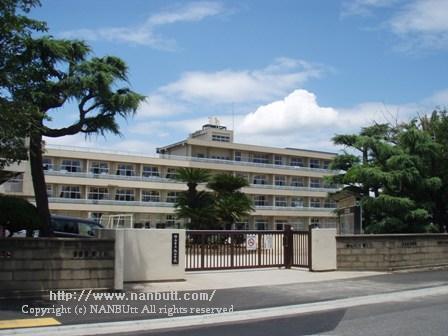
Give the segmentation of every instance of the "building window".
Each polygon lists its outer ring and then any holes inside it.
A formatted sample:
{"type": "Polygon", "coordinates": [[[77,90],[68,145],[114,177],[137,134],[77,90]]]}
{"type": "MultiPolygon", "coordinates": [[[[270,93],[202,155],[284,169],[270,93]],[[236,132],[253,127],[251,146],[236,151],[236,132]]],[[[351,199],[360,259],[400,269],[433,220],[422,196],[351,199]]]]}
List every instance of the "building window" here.
{"type": "Polygon", "coordinates": [[[212,134],[212,141],[226,142],[230,142],[230,136],[226,135],[224,135],[212,134]]]}
{"type": "Polygon", "coordinates": [[[279,186],[283,186],[286,185],[286,176],[275,176],[275,185],[279,186]]]}
{"type": "Polygon", "coordinates": [[[109,172],[109,168],[108,163],[104,162],[101,162],[95,161],[91,163],[90,172],[94,174],[108,174],[109,172]]]}
{"type": "Polygon", "coordinates": [[[275,206],[280,207],[286,207],[287,205],[287,201],[286,197],[282,196],[276,196],[275,199],[275,206]]]}
{"type": "Polygon", "coordinates": [[[116,192],[115,196],[115,200],[120,201],[135,201],[134,190],[130,189],[117,189],[116,192]]]}
{"type": "Polygon", "coordinates": [[[266,177],[263,175],[257,175],[255,176],[254,176],[253,180],[253,184],[266,184],[266,177]]]}
{"type": "Polygon", "coordinates": [[[321,179],[315,178],[311,178],[310,181],[310,187],[313,188],[320,188],[322,186],[322,182],[321,179]]]}
{"type": "Polygon", "coordinates": [[[330,163],[330,161],[326,160],[324,160],[323,163],[323,168],[325,169],[329,169],[330,163]]]}
{"type": "Polygon", "coordinates": [[[290,164],[291,166],[302,167],[304,166],[303,159],[301,158],[296,157],[292,157],[290,160],[290,164]]]}
{"type": "Polygon", "coordinates": [[[269,160],[267,155],[265,154],[254,154],[253,157],[253,162],[256,163],[265,163],[263,164],[269,163],[269,160]]]}
{"type": "Polygon", "coordinates": [[[324,207],[327,208],[336,208],[336,201],[332,199],[326,198],[328,199],[325,199],[324,207]]]}
{"type": "Polygon", "coordinates": [[[125,164],[118,164],[117,168],[116,175],[127,176],[135,176],[135,170],[133,165],[125,164]]]}
{"type": "Polygon", "coordinates": [[[176,179],[177,173],[176,168],[168,168],[167,171],[166,178],[171,179],[176,179]]]}
{"type": "Polygon", "coordinates": [[[90,187],[89,190],[88,199],[95,200],[105,200],[109,199],[109,193],[107,188],[97,187],[90,187]]]}
{"type": "Polygon", "coordinates": [[[310,207],[317,208],[321,207],[321,203],[319,198],[311,198],[310,201],[310,207]]]}
{"type": "Polygon", "coordinates": [[[69,172],[81,172],[81,164],[80,160],[76,160],[64,159],[63,161],[62,159],[61,170],[65,170],[69,172]]]}
{"type": "Polygon", "coordinates": [[[274,164],[277,165],[283,165],[283,161],[282,156],[275,155],[274,160],[274,164]]]}
{"type": "Polygon", "coordinates": [[[227,156],[215,155],[210,156],[211,159],[224,160],[229,160],[231,159],[227,156]]]}
{"type": "Polygon", "coordinates": [[[157,191],[147,190],[143,190],[142,195],[142,201],[145,202],[160,202],[160,193],[157,191]]]}
{"type": "Polygon", "coordinates": [[[292,197],[291,200],[291,207],[302,207],[304,206],[304,202],[302,198],[298,197],[292,197]]]}
{"type": "Polygon", "coordinates": [[[320,165],[320,160],[316,159],[311,159],[310,162],[310,168],[318,168],[322,167],[320,165]]]}
{"type": "Polygon", "coordinates": [[[302,231],[307,229],[307,226],[305,218],[297,218],[293,220],[295,221],[290,223],[291,227],[295,230],[302,230],[302,231]]]}
{"type": "Polygon", "coordinates": [[[287,226],[288,222],[287,220],[275,220],[275,224],[276,230],[284,230],[285,226],[286,224],[287,226]]]}
{"type": "Polygon", "coordinates": [[[49,198],[53,197],[53,185],[51,184],[47,184],[46,187],[47,195],[49,198]]]}
{"type": "Polygon", "coordinates": [[[258,219],[255,222],[256,231],[257,230],[266,230],[267,225],[267,221],[266,220],[262,220],[258,219]]]}
{"type": "Polygon", "coordinates": [[[267,205],[266,196],[262,195],[255,195],[254,198],[254,205],[257,206],[263,206],[267,205]]]}
{"type": "Polygon", "coordinates": [[[80,199],[81,198],[80,187],[78,186],[62,186],[60,196],[62,198],[80,199]]]}
{"type": "Polygon", "coordinates": [[[303,187],[305,184],[304,179],[301,177],[292,177],[291,180],[291,186],[299,187],[303,187]]]}
{"type": "Polygon", "coordinates": [[[53,170],[53,160],[50,158],[43,158],[43,170],[53,170]]]}
{"type": "Polygon", "coordinates": [[[158,167],[150,166],[143,166],[143,170],[142,175],[144,177],[158,177],[160,176],[159,172],[159,168],[158,167]]]}
{"type": "Polygon", "coordinates": [[[178,229],[179,225],[176,225],[176,219],[175,215],[166,215],[166,227],[170,227],[173,228],[177,227],[178,229]]]}
{"type": "Polygon", "coordinates": [[[237,151],[234,153],[234,160],[237,161],[241,161],[241,156],[242,158],[241,152],[237,151]]]}
{"type": "Polygon", "coordinates": [[[177,202],[178,192],[168,192],[167,195],[166,202],[169,203],[175,203],[177,202]]]}
{"type": "Polygon", "coordinates": [[[310,221],[310,224],[313,225],[319,225],[320,221],[320,219],[316,217],[312,217],[310,221]]]}

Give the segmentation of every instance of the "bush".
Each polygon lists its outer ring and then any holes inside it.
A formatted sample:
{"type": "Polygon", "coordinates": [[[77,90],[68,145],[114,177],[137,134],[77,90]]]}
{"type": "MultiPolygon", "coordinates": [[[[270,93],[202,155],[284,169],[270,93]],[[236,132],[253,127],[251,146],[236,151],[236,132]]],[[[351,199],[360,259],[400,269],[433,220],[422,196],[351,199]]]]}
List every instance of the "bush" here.
{"type": "Polygon", "coordinates": [[[0,195],[0,226],[8,230],[11,234],[23,230],[36,230],[41,228],[41,223],[38,215],[37,208],[26,200],[18,197],[10,196],[0,195]]]}

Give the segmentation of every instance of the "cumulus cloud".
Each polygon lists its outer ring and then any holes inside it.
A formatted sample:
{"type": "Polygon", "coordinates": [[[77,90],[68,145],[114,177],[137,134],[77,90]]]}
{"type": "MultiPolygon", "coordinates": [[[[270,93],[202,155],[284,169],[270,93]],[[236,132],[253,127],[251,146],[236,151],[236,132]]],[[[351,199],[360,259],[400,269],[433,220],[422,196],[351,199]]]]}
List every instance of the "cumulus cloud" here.
{"type": "Polygon", "coordinates": [[[334,109],[330,107],[322,107],[318,105],[315,95],[309,91],[303,90],[295,90],[283,99],[266,105],[261,106],[255,111],[245,116],[239,128],[244,133],[272,133],[281,134],[295,132],[302,127],[326,126],[336,123],[338,116],[338,112],[334,109]]]}
{"type": "Polygon", "coordinates": [[[173,95],[187,101],[196,101],[201,100],[210,103],[235,103],[261,101],[265,101],[283,95],[295,87],[300,86],[309,79],[319,77],[324,69],[320,66],[311,64],[301,60],[286,58],[279,58],[272,64],[263,69],[253,70],[225,70],[214,72],[188,72],[181,75],[180,79],[161,88],[160,91],[166,95],[173,95]]]}
{"type": "Polygon", "coordinates": [[[215,16],[223,12],[224,8],[221,3],[204,1],[202,2],[193,2],[170,8],[171,9],[149,16],[145,22],[131,27],[106,27],[94,29],[85,28],[81,29],[66,31],[59,34],[63,38],[79,38],[92,41],[103,40],[120,43],[125,43],[150,46],[158,49],[171,50],[175,48],[175,40],[157,35],[155,31],[159,26],[170,24],[185,22],[197,22],[211,16],[215,16]]]}

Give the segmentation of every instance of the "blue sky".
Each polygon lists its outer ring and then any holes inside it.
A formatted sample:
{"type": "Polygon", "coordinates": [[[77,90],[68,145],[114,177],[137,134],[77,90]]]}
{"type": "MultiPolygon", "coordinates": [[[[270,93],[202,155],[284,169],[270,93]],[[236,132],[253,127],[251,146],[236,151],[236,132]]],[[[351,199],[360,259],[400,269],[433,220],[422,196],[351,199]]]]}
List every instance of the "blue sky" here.
{"type": "MultiPolygon", "coordinates": [[[[47,21],[52,35],[59,37],[84,39],[90,44],[96,56],[117,55],[129,64],[129,77],[132,88],[149,97],[132,120],[120,121],[123,137],[94,138],[86,141],[82,135],[47,140],[56,144],[111,148],[119,150],[154,153],[155,148],[182,139],[208,121],[208,117],[216,117],[231,129],[234,124],[236,141],[245,143],[336,151],[330,141],[333,134],[355,132],[372,122],[404,120],[431,111],[435,106],[448,106],[448,0],[316,0],[188,1],[106,0],[74,1],[42,0],[42,7],[32,11],[31,16],[47,21]]],[[[54,125],[65,125],[76,119],[75,106],[68,106],[52,114],[54,125]]]]}

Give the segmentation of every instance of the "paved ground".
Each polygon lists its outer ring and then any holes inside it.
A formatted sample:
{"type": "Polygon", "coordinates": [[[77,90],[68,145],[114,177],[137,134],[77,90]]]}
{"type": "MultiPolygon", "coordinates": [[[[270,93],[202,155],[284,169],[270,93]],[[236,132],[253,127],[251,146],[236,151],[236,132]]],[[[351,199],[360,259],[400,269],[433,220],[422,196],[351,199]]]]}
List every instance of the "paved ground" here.
{"type": "Polygon", "coordinates": [[[309,283],[325,281],[330,281],[380,275],[386,273],[374,272],[345,272],[341,271],[329,272],[310,272],[305,269],[282,269],[274,268],[270,269],[254,269],[223,271],[188,272],[186,276],[186,281],[182,282],[172,282],[127,284],[126,290],[151,291],[158,291],[177,290],[179,291],[236,288],[247,287],[268,286],[298,283],[309,283]]]}
{"type": "MultiPolygon", "coordinates": [[[[50,313],[37,317],[52,318],[63,325],[77,325],[87,323],[113,322],[131,320],[161,319],[203,314],[205,309],[219,309],[211,312],[217,313],[225,309],[243,313],[249,310],[324,302],[388,293],[398,293],[418,289],[448,287],[448,270],[404,273],[351,273],[343,272],[311,273],[300,270],[276,270],[269,270],[213,272],[190,274],[187,282],[134,285],[128,289],[121,299],[98,299],[91,296],[86,300],[86,293],[81,297],[79,292],[77,299],[53,301],[47,299],[41,300],[0,300],[0,320],[26,319],[35,318],[32,314],[21,313],[25,305],[29,312],[34,308],[65,307],[71,311],[60,316],[50,313]],[[154,296],[138,300],[130,298],[132,293],[145,295],[151,294],[154,296]],[[105,310],[114,305],[120,306],[121,312],[109,312],[105,310]],[[170,290],[165,297],[155,297],[163,290],[170,290]],[[130,307],[136,311],[125,311],[124,307],[130,307]],[[197,300],[191,300],[196,295],[197,300]],[[199,297],[205,293],[205,297],[199,297]]],[[[8,330],[0,331],[0,335],[11,335],[8,330]]]]}
{"type": "MultiPolygon", "coordinates": [[[[236,323],[170,330],[132,333],[131,335],[139,336],[145,335],[152,336],[206,336],[211,335],[218,336],[237,335],[254,336],[327,335],[357,336],[362,335],[388,336],[392,335],[397,336],[428,336],[443,336],[448,335],[448,324],[446,320],[448,312],[448,295],[442,296],[433,296],[401,302],[366,305],[343,309],[338,309],[278,318],[236,323]]],[[[130,335],[129,333],[116,334],[116,336],[130,335]]]]}

